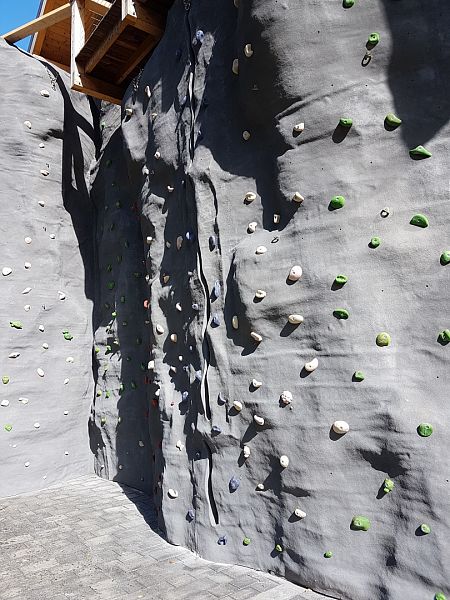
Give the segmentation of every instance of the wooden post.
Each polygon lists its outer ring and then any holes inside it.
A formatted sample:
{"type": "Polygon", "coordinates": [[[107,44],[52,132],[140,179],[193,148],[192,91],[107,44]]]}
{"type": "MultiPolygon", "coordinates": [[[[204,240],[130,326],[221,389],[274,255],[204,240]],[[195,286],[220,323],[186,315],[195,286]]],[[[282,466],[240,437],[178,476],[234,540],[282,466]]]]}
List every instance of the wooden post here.
{"type": "Polygon", "coordinates": [[[79,69],[76,60],[78,54],[85,44],[85,0],[71,0],[71,83],[71,87],[78,86],[82,86],[82,82],[79,69]]]}

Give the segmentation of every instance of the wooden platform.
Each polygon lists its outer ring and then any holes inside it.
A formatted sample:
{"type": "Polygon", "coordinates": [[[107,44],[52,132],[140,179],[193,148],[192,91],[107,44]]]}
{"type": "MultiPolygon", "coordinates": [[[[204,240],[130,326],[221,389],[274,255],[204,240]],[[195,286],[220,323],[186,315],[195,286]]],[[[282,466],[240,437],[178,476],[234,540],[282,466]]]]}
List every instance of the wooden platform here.
{"type": "Polygon", "coordinates": [[[174,0],[69,0],[42,0],[39,14],[35,20],[4,35],[7,42],[13,43],[33,33],[33,38],[30,48],[31,53],[38,55],[71,73],[71,85],[73,89],[101,99],[120,104],[125,90],[142,65],[147,59],[163,35],[167,13],[174,0]]]}

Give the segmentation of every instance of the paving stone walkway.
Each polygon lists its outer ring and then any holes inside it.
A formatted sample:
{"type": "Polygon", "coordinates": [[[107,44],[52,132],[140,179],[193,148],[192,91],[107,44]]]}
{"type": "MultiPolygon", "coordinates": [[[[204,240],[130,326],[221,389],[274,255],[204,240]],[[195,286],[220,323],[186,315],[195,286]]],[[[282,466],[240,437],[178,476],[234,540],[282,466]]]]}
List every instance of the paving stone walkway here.
{"type": "Polygon", "coordinates": [[[0,600],[138,600],[324,600],[323,596],[286,582],[281,579],[242,567],[212,563],[198,558],[186,549],[170,545],[157,533],[156,516],[149,498],[141,492],[104,480],[93,475],[80,478],[42,491],[0,500],[0,600]]]}

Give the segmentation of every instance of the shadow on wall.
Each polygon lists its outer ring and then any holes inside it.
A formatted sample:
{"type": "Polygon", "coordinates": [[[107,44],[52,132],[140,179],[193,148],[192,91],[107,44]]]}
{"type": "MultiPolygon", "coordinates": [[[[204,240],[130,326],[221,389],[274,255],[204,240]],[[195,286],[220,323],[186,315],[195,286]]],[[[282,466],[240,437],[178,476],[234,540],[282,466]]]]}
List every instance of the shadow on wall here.
{"type": "Polygon", "coordinates": [[[448,122],[450,115],[450,100],[448,74],[448,67],[450,59],[450,38],[448,34],[448,24],[450,20],[450,3],[439,0],[430,0],[425,3],[421,0],[383,0],[387,21],[390,28],[393,42],[392,54],[388,72],[389,82],[398,116],[403,120],[400,131],[409,149],[421,144],[425,145],[448,122]]]}

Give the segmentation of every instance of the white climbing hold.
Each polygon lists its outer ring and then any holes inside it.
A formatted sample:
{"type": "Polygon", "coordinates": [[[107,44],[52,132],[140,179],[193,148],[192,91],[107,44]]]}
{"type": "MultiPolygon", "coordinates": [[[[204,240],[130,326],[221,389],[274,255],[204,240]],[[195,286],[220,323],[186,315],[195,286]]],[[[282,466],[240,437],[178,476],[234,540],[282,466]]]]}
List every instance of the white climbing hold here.
{"type": "Polygon", "coordinates": [[[64,292],[60,291],[58,291],[60,301],[61,300],[65,300],[66,297],[64,292]]]}
{"type": "Polygon", "coordinates": [[[164,333],[164,328],[161,326],[163,325],[157,324],[155,328],[156,332],[156,333],[160,334],[160,335],[164,333]]]}
{"type": "Polygon", "coordinates": [[[43,169],[43,170],[40,171],[41,175],[45,177],[47,177],[49,175],[49,171],[43,169]]]}
{"type": "Polygon", "coordinates": [[[39,325],[39,331],[44,332],[45,330],[44,326],[43,325],[39,325]]]}
{"type": "Polygon", "coordinates": [[[168,249],[169,247],[170,249],[171,245],[170,241],[166,241],[165,244],[168,249]]]}
{"type": "Polygon", "coordinates": [[[43,369],[42,368],[38,368],[37,370],[37,374],[41,377],[44,377],[45,373],[43,369]]]}
{"type": "Polygon", "coordinates": [[[256,490],[263,491],[265,489],[264,484],[260,483],[258,484],[257,484],[256,488],[258,489],[256,490]]]}
{"type": "Polygon", "coordinates": [[[44,147],[45,149],[45,144],[44,143],[40,143],[39,146],[39,148],[43,149],[44,147]]]}
{"type": "Polygon", "coordinates": [[[251,451],[249,446],[245,445],[244,444],[243,451],[243,455],[246,459],[247,458],[250,456],[251,451]]]}
{"type": "Polygon", "coordinates": [[[140,447],[144,447],[144,442],[141,440],[139,440],[139,445],[140,447]]]}
{"type": "Polygon", "coordinates": [[[160,160],[161,155],[160,151],[156,151],[154,154],[154,158],[158,160],[159,158],[160,160]]]}
{"type": "Polygon", "coordinates": [[[306,517],[306,513],[299,508],[296,508],[294,511],[295,516],[300,519],[302,519],[306,517]]]}
{"type": "Polygon", "coordinates": [[[48,92],[49,91],[44,89],[40,91],[40,95],[44,97],[49,97],[50,95],[50,93],[48,92]]]}
{"type": "Polygon", "coordinates": [[[24,268],[26,269],[30,269],[31,267],[31,263],[29,262],[25,262],[24,264],[24,268]]]}
{"type": "Polygon", "coordinates": [[[301,203],[304,201],[304,197],[298,192],[295,192],[292,199],[294,202],[301,203]]]}
{"type": "Polygon", "coordinates": [[[26,244],[31,244],[32,242],[32,238],[30,237],[25,237],[24,240],[26,244]]]}
{"type": "Polygon", "coordinates": [[[232,318],[232,325],[233,329],[237,330],[239,327],[239,323],[238,316],[234,315],[232,318]]]}
{"type": "Polygon", "coordinates": [[[74,358],[71,356],[70,356],[66,358],[66,362],[68,363],[72,363],[74,362],[74,358]]]}
{"type": "Polygon", "coordinates": [[[274,224],[279,224],[280,222],[281,216],[278,214],[274,214],[273,216],[273,220],[274,224]]]}
{"type": "Polygon", "coordinates": [[[20,402],[25,405],[29,403],[29,399],[25,397],[19,397],[19,402],[20,402]]]}
{"type": "Polygon", "coordinates": [[[178,491],[175,490],[171,488],[169,488],[168,492],[168,496],[173,499],[179,498],[178,497],[178,491]]]}
{"type": "Polygon", "coordinates": [[[248,230],[250,233],[254,233],[256,230],[257,226],[257,222],[250,222],[248,225],[248,230]]]}
{"type": "Polygon", "coordinates": [[[24,121],[24,125],[29,129],[33,128],[32,127],[32,125],[30,121],[24,121]]]}
{"type": "Polygon", "coordinates": [[[64,452],[65,456],[68,456],[70,454],[68,453],[70,452],[66,451],[64,452]]]}
{"type": "Polygon", "coordinates": [[[185,446],[184,445],[181,441],[182,440],[178,440],[176,444],[176,448],[180,451],[182,451],[185,446]]]}
{"type": "Polygon", "coordinates": [[[7,276],[11,274],[12,272],[12,268],[8,267],[4,267],[3,269],[2,267],[2,274],[3,276],[7,276]]]}
{"type": "Polygon", "coordinates": [[[32,288],[30,287],[25,288],[22,292],[22,294],[29,294],[27,293],[31,292],[32,288]]]}
{"type": "Polygon", "coordinates": [[[43,349],[48,349],[49,347],[48,343],[43,343],[42,346],[43,349]]]}
{"type": "Polygon", "coordinates": [[[249,43],[245,45],[244,49],[244,53],[247,58],[250,58],[253,54],[254,53],[252,47],[253,46],[249,43]]]}
{"type": "Polygon", "coordinates": [[[69,414],[69,411],[65,410],[63,414],[66,416],[69,414]]]}
{"type": "Polygon", "coordinates": [[[303,323],[304,319],[305,318],[301,315],[297,314],[290,314],[288,318],[289,323],[296,325],[299,324],[303,323]]]}
{"type": "Polygon", "coordinates": [[[282,455],[279,460],[281,467],[286,468],[289,466],[289,459],[286,455],[282,455]]]}
{"type": "Polygon", "coordinates": [[[0,406],[5,407],[9,406],[10,403],[9,400],[5,400],[7,399],[0,401],[0,406]]]}
{"type": "Polygon", "coordinates": [[[348,423],[344,421],[335,421],[332,426],[333,431],[337,434],[342,435],[346,434],[349,430],[350,428],[348,423]]]}
{"type": "Polygon", "coordinates": [[[133,113],[133,108],[131,107],[126,107],[125,109],[125,113],[127,116],[131,116],[133,113]]]}
{"type": "Polygon", "coordinates": [[[34,422],[34,426],[36,429],[40,428],[40,423],[36,422],[35,424],[34,422]]]}
{"type": "Polygon", "coordinates": [[[149,246],[152,243],[153,239],[153,237],[151,236],[147,236],[146,238],[146,242],[149,246]]]}
{"type": "Polygon", "coordinates": [[[297,281],[301,278],[302,274],[302,270],[301,266],[297,265],[294,265],[291,269],[289,273],[288,278],[290,281],[297,281]]]}
{"type": "Polygon", "coordinates": [[[174,343],[176,343],[178,341],[178,337],[176,333],[174,333],[170,335],[170,340],[174,343]]]}
{"type": "Polygon", "coordinates": [[[176,302],[175,308],[176,306],[176,311],[177,309],[180,313],[182,310],[182,305],[178,302],[177,304],[176,302]]]}
{"type": "Polygon", "coordinates": [[[256,198],[257,197],[255,193],[253,192],[247,192],[245,195],[244,199],[246,203],[248,203],[253,202],[256,198]]]}
{"type": "Polygon", "coordinates": [[[299,133],[303,132],[305,128],[305,124],[303,123],[297,123],[299,124],[295,124],[293,128],[294,133],[299,133]]]}
{"type": "Polygon", "coordinates": [[[144,176],[148,176],[150,172],[149,171],[148,167],[145,164],[142,170],[142,172],[144,176]]]}
{"type": "Polygon", "coordinates": [[[390,209],[389,207],[385,207],[380,211],[380,215],[382,218],[386,218],[388,217],[390,213],[390,209]]]}
{"type": "Polygon", "coordinates": [[[232,67],[232,72],[236,75],[238,75],[239,71],[239,62],[237,58],[233,60],[232,67]]]}
{"type": "Polygon", "coordinates": [[[49,235],[50,239],[55,239],[56,238],[55,233],[54,235],[53,233],[49,235]]]}
{"type": "Polygon", "coordinates": [[[178,250],[180,250],[182,246],[183,242],[183,238],[182,236],[178,236],[176,242],[177,251],[178,250]]]}
{"type": "Polygon", "coordinates": [[[25,305],[24,308],[25,311],[28,312],[31,310],[31,305],[25,305]]]}
{"type": "Polygon", "coordinates": [[[248,141],[250,139],[251,135],[249,131],[245,130],[244,129],[242,136],[245,141],[248,141]]]}
{"type": "Polygon", "coordinates": [[[69,383],[69,379],[67,378],[66,378],[63,383],[65,384],[63,385],[67,385],[69,383]]]}
{"type": "Polygon", "coordinates": [[[30,462],[28,461],[24,463],[25,468],[26,467],[29,467],[30,466],[30,462]]]}
{"type": "Polygon", "coordinates": [[[267,247],[261,245],[257,247],[255,253],[259,255],[263,254],[267,252],[267,247]]]}
{"type": "Polygon", "coordinates": [[[167,187],[168,192],[171,193],[174,191],[174,187],[169,185],[167,187]]]}
{"type": "Polygon", "coordinates": [[[119,464],[118,467],[119,470],[122,470],[123,469],[123,465],[119,464]]]}
{"type": "Polygon", "coordinates": [[[155,361],[153,360],[151,360],[149,361],[147,366],[148,370],[154,370],[155,368],[155,361]]]}
{"type": "Polygon", "coordinates": [[[236,411],[240,412],[242,410],[243,406],[241,402],[236,400],[234,401],[233,402],[233,407],[234,407],[236,411]]]}
{"type": "Polygon", "coordinates": [[[261,335],[257,333],[252,331],[250,334],[253,339],[257,342],[262,342],[263,339],[261,335]]]}
{"type": "Polygon", "coordinates": [[[293,397],[292,393],[290,391],[286,390],[281,393],[280,398],[283,403],[283,404],[287,405],[292,403],[293,397]]]}
{"type": "Polygon", "coordinates": [[[262,382],[255,379],[252,379],[252,380],[251,384],[253,388],[258,389],[262,386],[262,382]]]}
{"type": "Polygon", "coordinates": [[[150,86],[147,85],[145,88],[145,93],[148,98],[150,98],[152,94],[151,95],[151,90],[150,86]]]}
{"type": "Polygon", "coordinates": [[[14,359],[19,357],[21,353],[15,352],[9,354],[9,358],[14,359]]]}
{"type": "Polygon", "coordinates": [[[45,202],[43,200],[39,200],[38,203],[41,207],[44,207],[45,206],[45,202]]]}
{"type": "Polygon", "coordinates": [[[319,363],[317,358],[315,358],[310,361],[311,362],[305,363],[304,367],[307,372],[312,372],[317,369],[319,363]]]}
{"type": "Polygon", "coordinates": [[[258,289],[257,291],[256,289],[255,296],[256,298],[261,299],[265,298],[267,294],[266,293],[264,290],[258,289]]]}
{"type": "Polygon", "coordinates": [[[253,420],[254,418],[254,421],[257,425],[262,426],[266,423],[265,422],[264,418],[257,415],[254,415],[253,420]]]}

